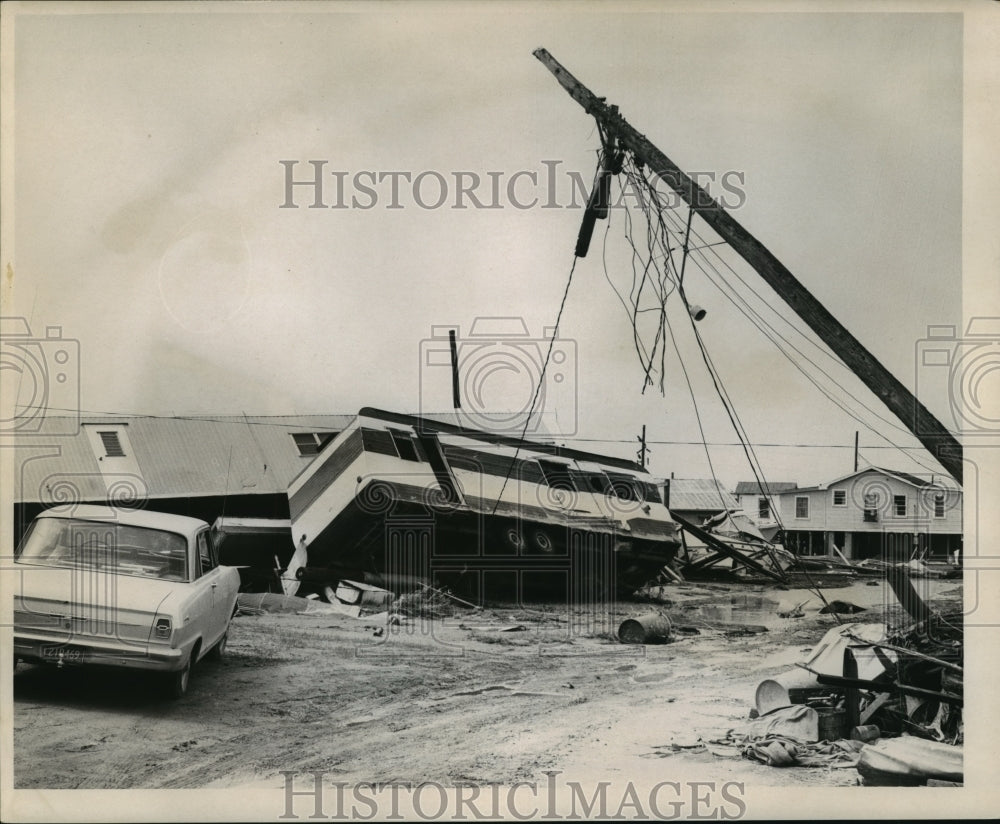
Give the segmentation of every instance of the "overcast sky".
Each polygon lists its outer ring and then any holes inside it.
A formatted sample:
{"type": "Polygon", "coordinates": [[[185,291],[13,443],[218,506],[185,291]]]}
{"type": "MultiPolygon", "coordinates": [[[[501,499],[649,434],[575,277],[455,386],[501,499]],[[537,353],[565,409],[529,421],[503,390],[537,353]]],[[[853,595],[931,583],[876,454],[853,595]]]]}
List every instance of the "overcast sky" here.
{"type": "MultiPolygon", "coordinates": [[[[452,398],[448,369],[427,363],[443,342],[426,342],[435,326],[458,326],[466,338],[477,316],[522,317],[530,337],[521,350],[537,361],[565,288],[583,210],[571,207],[573,172],[590,182],[600,141],[593,122],[531,54],[543,45],[586,85],[613,104],[683,169],[741,178],[738,218],[908,387],[916,382],[915,350],[930,324],[961,325],[963,20],[956,14],[697,14],[592,12],[566,5],[549,14],[518,8],[428,13],[389,4],[355,12],[343,7],[180,14],[158,4],[156,13],[21,15],[15,28],[15,156],[14,313],[27,317],[36,336],[54,324],[81,343],[80,400],[84,411],[162,414],[350,413],[365,405],[403,411],[448,409],[452,398]],[[313,161],[323,161],[324,205],[336,205],[338,172],[346,208],[314,208],[310,187],[296,186],[287,209],[284,161],[295,161],[295,180],[311,179],[313,161]],[[478,201],[491,205],[490,181],[499,181],[498,208],[455,208],[458,172],[479,175],[478,201]],[[401,172],[395,209],[388,176],[367,196],[354,179],[365,172],[401,172]],[[545,208],[552,179],[558,208],[545,208]]],[[[602,263],[603,223],[588,256],[578,262],[561,321],[561,383],[550,376],[542,403],[551,428],[578,446],[630,457],[645,423],[654,473],[707,478],[711,472],[683,373],[669,348],[664,397],[644,385],[629,321],[610,283],[627,291],[633,266],[622,238],[624,215],[613,213],[602,263]]],[[[929,455],[876,447],[918,445],[851,375],[798,341],[842,386],[817,378],[861,417],[861,424],[818,390],[697,270],[685,278],[689,298],[709,311],[699,328],[750,438],[761,444],[841,445],[839,449],[768,445],[758,451],[768,479],[813,483],[851,471],[854,430],[861,430],[862,461],[913,471],[941,470],[929,455]]],[[[667,304],[709,444],[736,441],[675,299],[667,304]]],[[[523,376],[477,365],[485,405],[522,407],[528,394],[523,376]]],[[[791,312],[733,253],[720,252],[761,298],[742,290],[787,335],[791,312]]],[[[712,446],[712,467],[727,484],[753,477],[738,447],[712,446]]],[[[944,380],[920,375],[921,400],[944,417],[949,409],[944,380]]]]}

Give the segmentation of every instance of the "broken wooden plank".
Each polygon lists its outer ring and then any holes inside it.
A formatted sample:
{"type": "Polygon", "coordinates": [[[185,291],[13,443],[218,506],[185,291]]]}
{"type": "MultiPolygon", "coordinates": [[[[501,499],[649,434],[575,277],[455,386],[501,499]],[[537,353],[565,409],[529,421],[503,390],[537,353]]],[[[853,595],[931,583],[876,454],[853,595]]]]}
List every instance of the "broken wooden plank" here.
{"type": "Polygon", "coordinates": [[[713,549],[731,558],[736,562],[764,576],[780,583],[784,583],[786,577],[783,572],[776,572],[755,561],[710,533],[698,527],[671,511],[671,517],[684,529],[713,549]]]}

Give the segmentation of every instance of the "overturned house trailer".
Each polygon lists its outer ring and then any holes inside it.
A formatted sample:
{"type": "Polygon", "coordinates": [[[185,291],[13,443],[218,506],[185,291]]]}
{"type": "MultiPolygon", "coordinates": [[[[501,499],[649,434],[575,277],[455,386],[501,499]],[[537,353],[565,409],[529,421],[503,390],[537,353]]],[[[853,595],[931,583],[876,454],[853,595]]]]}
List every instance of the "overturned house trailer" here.
{"type": "Polygon", "coordinates": [[[369,581],[398,591],[415,582],[431,580],[482,601],[554,597],[586,602],[630,593],[657,576],[679,549],[678,527],[667,510],[654,480],[638,463],[420,417],[366,408],[291,482],[288,493],[294,540],[308,547],[308,564],[293,574],[317,591],[344,578],[369,581]]]}

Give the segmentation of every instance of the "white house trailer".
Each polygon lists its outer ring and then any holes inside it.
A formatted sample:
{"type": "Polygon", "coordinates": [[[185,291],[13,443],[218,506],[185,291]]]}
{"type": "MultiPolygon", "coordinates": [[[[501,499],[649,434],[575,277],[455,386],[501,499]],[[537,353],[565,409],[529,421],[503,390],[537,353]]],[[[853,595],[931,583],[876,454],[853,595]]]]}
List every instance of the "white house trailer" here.
{"type": "Polygon", "coordinates": [[[962,542],[962,491],[950,479],[940,476],[932,480],[893,470],[870,467],[820,485],[784,490],[777,494],[786,547],[801,555],[834,554],[834,547],[850,559],[880,558],[893,561],[908,560],[913,554],[943,557],[960,551],[962,542]]]}
{"type": "Polygon", "coordinates": [[[476,596],[493,599],[567,592],[631,592],[656,576],[679,548],[678,526],[669,515],[655,481],[637,463],[414,416],[363,408],[355,421],[324,447],[316,458],[291,482],[288,492],[294,541],[308,546],[308,564],[299,574],[304,581],[329,583],[339,578],[380,576],[389,588],[413,578],[433,579],[476,596]]]}

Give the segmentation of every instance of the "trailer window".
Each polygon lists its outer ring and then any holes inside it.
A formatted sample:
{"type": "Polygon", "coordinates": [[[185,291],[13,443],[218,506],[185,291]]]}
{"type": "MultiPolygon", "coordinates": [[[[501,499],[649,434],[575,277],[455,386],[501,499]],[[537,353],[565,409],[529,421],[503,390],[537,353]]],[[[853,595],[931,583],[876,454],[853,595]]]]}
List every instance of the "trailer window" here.
{"type": "Polygon", "coordinates": [[[554,488],[570,490],[574,490],[577,488],[570,473],[570,466],[556,462],[544,460],[538,460],[537,462],[542,472],[546,484],[554,488]]]}
{"type": "Polygon", "coordinates": [[[361,428],[364,451],[388,455],[395,457],[399,456],[392,437],[388,431],[365,428],[361,428]]]}
{"type": "Polygon", "coordinates": [[[398,453],[401,458],[410,461],[417,462],[421,459],[418,454],[413,440],[406,431],[390,429],[389,431],[398,453]]]}
{"type": "Polygon", "coordinates": [[[337,433],[333,432],[306,432],[304,433],[292,433],[292,437],[300,456],[312,456],[318,454],[322,450],[325,445],[335,437],[337,433]]]}

